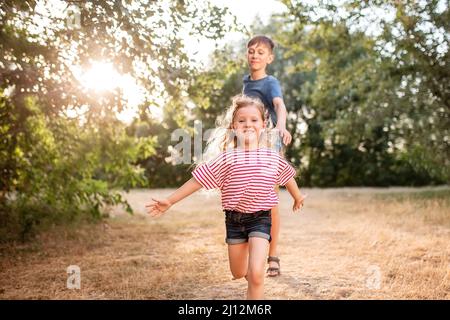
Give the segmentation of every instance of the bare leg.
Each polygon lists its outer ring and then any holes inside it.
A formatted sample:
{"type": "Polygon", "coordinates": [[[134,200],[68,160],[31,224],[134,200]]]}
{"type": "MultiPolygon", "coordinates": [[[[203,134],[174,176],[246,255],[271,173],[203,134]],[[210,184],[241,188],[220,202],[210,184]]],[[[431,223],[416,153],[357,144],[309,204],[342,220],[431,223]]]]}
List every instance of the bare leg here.
{"type": "MultiPolygon", "coordinates": [[[[272,256],[277,257],[278,255],[277,249],[279,237],[280,227],[280,223],[279,208],[278,206],[271,208],[271,224],[272,222],[271,231],[271,240],[269,250],[269,256],[272,256]]],[[[269,261],[269,267],[279,268],[279,264],[275,261],[271,261],[270,263],[269,261]]],[[[278,275],[278,272],[274,271],[270,271],[268,275],[274,276],[278,275]]]]}
{"type": "Polygon", "coordinates": [[[243,277],[247,275],[249,246],[248,242],[238,244],[229,244],[228,247],[229,262],[230,266],[230,270],[233,276],[233,279],[238,279],[243,277]]]}
{"type": "Polygon", "coordinates": [[[248,284],[247,299],[251,300],[264,299],[264,289],[265,263],[268,251],[268,240],[262,238],[256,237],[251,237],[249,240],[249,249],[248,270],[247,277],[248,284]]]}

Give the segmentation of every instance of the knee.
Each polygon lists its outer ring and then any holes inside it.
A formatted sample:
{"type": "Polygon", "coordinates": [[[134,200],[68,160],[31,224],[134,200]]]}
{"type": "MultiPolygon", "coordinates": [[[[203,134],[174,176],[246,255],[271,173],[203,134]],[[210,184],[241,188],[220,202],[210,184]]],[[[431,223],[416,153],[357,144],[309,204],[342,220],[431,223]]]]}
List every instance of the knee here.
{"type": "Polygon", "coordinates": [[[249,270],[249,271],[246,278],[248,282],[252,284],[253,285],[261,285],[264,283],[264,279],[265,273],[264,275],[264,270],[260,269],[262,270],[249,270]]]}
{"type": "Polygon", "coordinates": [[[240,271],[233,271],[232,269],[232,275],[234,280],[239,279],[240,279],[246,276],[246,272],[240,271]]]}

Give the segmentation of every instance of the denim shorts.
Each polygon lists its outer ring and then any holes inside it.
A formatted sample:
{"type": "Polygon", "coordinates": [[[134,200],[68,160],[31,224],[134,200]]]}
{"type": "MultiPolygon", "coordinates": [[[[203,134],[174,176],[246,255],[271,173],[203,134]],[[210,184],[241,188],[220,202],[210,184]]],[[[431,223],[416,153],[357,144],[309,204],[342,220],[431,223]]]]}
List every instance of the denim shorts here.
{"type": "Polygon", "coordinates": [[[258,237],[266,239],[270,242],[271,240],[271,210],[264,211],[260,211],[253,213],[241,213],[241,212],[225,210],[226,238],[225,240],[227,244],[238,244],[248,242],[249,237],[258,237]]]}

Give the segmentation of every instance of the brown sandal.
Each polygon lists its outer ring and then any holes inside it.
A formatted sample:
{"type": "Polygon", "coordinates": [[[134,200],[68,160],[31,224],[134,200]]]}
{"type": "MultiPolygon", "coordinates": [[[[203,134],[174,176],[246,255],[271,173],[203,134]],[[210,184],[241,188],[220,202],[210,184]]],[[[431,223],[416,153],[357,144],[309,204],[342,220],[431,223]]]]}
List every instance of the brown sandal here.
{"type": "Polygon", "coordinates": [[[271,277],[281,276],[280,265],[280,259],[277,257],[273,256],[269,256],[267,260],[268,263],[272,262],[276,262],[278,265],[278,267],[269,267],[267,270],[268,276],[271,277]],[[273,273],[274,272],[276,273],[273,273]]]}

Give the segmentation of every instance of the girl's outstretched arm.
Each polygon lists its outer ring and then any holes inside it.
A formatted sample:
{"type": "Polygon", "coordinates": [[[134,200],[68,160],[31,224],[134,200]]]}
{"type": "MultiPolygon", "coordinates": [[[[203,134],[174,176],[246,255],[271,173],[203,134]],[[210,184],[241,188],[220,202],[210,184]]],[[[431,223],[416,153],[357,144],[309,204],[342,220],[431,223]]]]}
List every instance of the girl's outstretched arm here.
{"type": "Polygon", "coordinates": [[[202,188],[202,186],[195,178],[191,178],[167,198],[159,200],[152,197],[153,203],[146,205],[148,213],[152,216],[158,216],[162,214],[166,211],[173,205],[179,201],[183,199],[202,188]]]}
{"type": "Polygon", "coordinates": [[[296,182],[294,178],[291,178],[287,183],[286,185],[285,185],[289,193],[290,193],[294,200],[293,211],[296,212],[294,211],[300,210],[303,205],[304,200],[307,196],[306,194],[304,195],[301,193],[296,182]]]}

